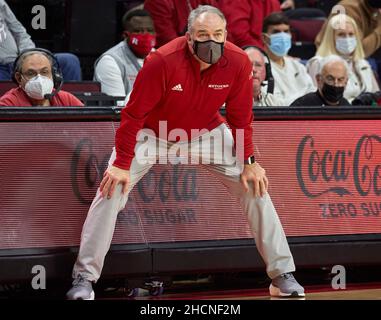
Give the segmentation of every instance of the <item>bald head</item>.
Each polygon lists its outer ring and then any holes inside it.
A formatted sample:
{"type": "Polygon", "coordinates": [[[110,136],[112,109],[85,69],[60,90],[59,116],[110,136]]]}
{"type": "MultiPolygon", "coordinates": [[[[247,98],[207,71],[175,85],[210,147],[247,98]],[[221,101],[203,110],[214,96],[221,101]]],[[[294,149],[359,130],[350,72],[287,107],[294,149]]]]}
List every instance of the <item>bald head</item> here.
{"type": "Polygon", "coordinates": [[[319,89],[321,89],[325,83],[332,86],[341,87],[345,87],[348,81],[348,72],[349,68],[346,61],[340,57],[334,55],[323,58],[320,64],[320,69],[318,74],[316,77],[319,89]]]}
{"type": "Polygon", "coordinates": [[[342,61],[331,61],[324,65],[324,66],[321,71],[321,75],[325,76],[332,75],[336,78],[343,78],[348,76],[347,69],[345,65],[342,61]]]}

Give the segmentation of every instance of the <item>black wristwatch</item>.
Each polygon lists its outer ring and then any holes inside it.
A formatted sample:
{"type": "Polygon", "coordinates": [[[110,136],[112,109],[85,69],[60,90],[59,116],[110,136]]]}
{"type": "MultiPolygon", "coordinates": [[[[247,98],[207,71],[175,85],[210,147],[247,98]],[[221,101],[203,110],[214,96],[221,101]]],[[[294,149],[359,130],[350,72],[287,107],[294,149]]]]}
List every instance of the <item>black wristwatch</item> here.
{"type": "Polygon", "coordinates": [[[252,156],[251,156],[245,160],[244,159],[244,164],[254,164],[256,162],[255,157],[253,154],[252,156]]]}

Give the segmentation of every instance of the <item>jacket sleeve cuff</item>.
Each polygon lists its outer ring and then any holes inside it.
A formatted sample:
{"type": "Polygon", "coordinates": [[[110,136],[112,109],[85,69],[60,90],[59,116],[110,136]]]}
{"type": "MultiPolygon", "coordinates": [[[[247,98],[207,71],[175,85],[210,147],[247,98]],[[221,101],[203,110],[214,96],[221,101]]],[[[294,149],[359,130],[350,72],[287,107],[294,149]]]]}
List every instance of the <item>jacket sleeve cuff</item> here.
{"type": "Polygon", "coordinates": [[[117,167],[124,170],[130,170],[131,164],[132,163],[132,159],[127,159],[123,161],[121,160],[122,159],[116,158],[113,163],[113,166],[117,167]]]}

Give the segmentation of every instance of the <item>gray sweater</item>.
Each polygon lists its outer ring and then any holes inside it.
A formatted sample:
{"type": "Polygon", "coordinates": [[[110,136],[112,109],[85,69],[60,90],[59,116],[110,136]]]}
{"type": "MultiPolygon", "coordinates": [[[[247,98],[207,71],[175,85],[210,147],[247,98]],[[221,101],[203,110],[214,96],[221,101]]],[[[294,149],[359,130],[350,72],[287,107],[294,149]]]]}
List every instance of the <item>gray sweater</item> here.
{"type": "Polygon", "coordinates": [[[135,79],[141,67],[137,58],[130,49],[125,41],[122,41],[108,50],[99,57],[95,62],[94,81],[98,81],[101,83],[103,92],[109,95],[116,95],[111,90],[110,88],[115,88],[123,84],[125,88],[116,94],[118,96],[126,96],[132,90],[135,79]],[[113,74],[112,67],[113,66],[107,65],[110,62],[105,62],[102,58],[106,56],[109,56],[113,58],[120,71],[120,75],[113,74]],[[104,68],[100,68],[101,65],[104,68]]]}
{"type": "Polygon", "coordinates": [[[26,49],[36,47],[30,36],[22,25],[17,19],[7,4],[4,0],[0,0],[0,64],[4,64],[13,63],[13,62],[20,52],[26,49]]]}

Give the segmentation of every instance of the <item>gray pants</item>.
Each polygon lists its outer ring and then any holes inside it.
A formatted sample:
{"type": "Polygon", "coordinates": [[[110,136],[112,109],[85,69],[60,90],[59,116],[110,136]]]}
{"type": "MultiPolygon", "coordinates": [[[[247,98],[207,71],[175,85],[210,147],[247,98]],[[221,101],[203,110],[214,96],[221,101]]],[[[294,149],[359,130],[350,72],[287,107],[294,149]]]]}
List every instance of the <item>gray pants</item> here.
{"type": "MultiPolygon", "coordinates": [[[[257,248],[265,263],[268,276],[272,279],[283,273],[295,271],[295,265],[281,223],[268,193],[263,197],[254,197],[252,191],[246,193],[240,181],[240,176],[243,166],[235,161],[235,156],[228,153],[215,153],[211,156],[211,145],[219,147],[223,144],[228,149],[233,150],[233,136],[224,124],[196,139],[182,143],[191,153],[194,159],[195,154],[205,163],[214,162],[204,166],[214,175],[228,188],[231,194],[239,199],[244,211],[248,216],[250,227],[256,243],[257,248]],[[200,148],[200,138],[203,143],[200,148]],[[212,143],[209,136],[213,136],[212,143]]],[[[149,142],[145,142],[145,148],[150,142],[155,152],[151,154],[149,163],[140,161],[138,149],[142,146],[144,142],[138,142],[135,149],[135,155],[130,168],[130,182],[127,194],[122,195],[120,184],[116,189],[112,199],[103,198],[98,190],[90,208],[82,231],[80,249],[73,271],[74,278],[80,275],[90,281],[96,282],[100,277],[106,255],[110,247],[118,214],[125,206],[128,199],[128,194],[139,181],[149,170],[157,159],[159,155],[168,154],[174,145],[165,141],[155,138],[149,142]]],[[[113,164],[116,154],[114,150],[110,158],[109,165],[113,164]]]]}

